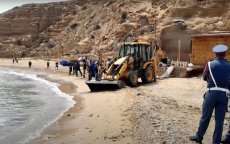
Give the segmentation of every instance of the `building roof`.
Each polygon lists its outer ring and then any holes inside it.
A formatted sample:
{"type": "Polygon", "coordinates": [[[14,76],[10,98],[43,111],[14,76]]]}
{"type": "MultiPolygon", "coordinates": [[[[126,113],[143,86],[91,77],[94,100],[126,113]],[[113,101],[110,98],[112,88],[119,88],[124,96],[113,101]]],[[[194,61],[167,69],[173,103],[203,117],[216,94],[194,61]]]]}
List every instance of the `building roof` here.
{"type": "Polygon", "coordinates": [[[218,36],[230,36],[230,32],[223,32],[219,33],[210,33],[200,34],[196,34],[190,36],[192,37],[205,37],[218,36]]]}

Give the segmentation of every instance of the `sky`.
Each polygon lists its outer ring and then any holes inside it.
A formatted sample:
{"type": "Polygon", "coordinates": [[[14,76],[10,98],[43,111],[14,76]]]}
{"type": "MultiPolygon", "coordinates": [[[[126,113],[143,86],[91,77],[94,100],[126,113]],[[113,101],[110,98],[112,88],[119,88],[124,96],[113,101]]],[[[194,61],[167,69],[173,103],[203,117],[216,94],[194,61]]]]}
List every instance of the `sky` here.
{"type": "Polygon", "coordinates": [[[17,6],[20,6],[24,4],[35,3],[42,3],[53,2],[64,1],[68,1],[66,0],[0,0],[0,13],[2,13],[11,9],[17,6]]]}

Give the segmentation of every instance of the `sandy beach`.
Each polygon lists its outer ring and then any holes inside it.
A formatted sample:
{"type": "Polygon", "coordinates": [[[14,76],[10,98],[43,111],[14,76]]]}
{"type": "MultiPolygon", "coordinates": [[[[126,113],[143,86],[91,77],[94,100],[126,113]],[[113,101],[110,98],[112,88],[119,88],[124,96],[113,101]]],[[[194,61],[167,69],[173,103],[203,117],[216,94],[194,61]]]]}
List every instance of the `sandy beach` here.
{"type": "Polygon", "coordinates": [[[131,130],[131,124],[128,116],[126,110],[131,107],[132,103],[136,101],[136,98],[131,95],[126,95],[126,88],[120,91],[91,93],[87,86],[85,83],[85,79],[81,77],[77,77],[73,75],[69,76],[68,73],[68,67],[63,67],[59,66],[59,70],[55,70],[55,61],[51,61],[50,65],[50,69],[46,69],[46,61],[40,60],[32,59],[32,67],[30,70],[28,67],[28,59],[19,60],[19,63],[12,63],[12,60],[8,59],[1,59],[1,63],[0,67],[11,69],[16,71],[36,74],[47,79],[61,84],[60,89],[74,97],[74,99],[76,102],[75,106],[71,108],[57,121],[51,125],[42,133],[41,137],[30,143],[48,144],[52,143],[59,144],[63,144],[64,143],[68,144],[72,144],[96,143],[107,144],[112,142],[115,143],[134,143],[130,137],[126,136],[131,130]]]}
{"type": "MultiPolygon", "coordinates": [[[[205,90],[206,84],[200,77],[188,78],[174,78],[159,80],[155,83],[144,85],[140,85],[135,88],[126,87],[120,90],[99,92],[90,92],[85,82],[86,79],[68,74],[68,68],[60,67],[60,70],[55,70],[55,61],[51,61],[51,69],[46,69],[46,61],[35,59],[31,59],[33,64],[31,69],[28,68],[28,59],[19,60],[18,64],[14,63],[9,59],[0,59],[0,67],[17,71],[36,74],[48,80],[56,82],[61,84],[59,88],[64,92],[72,96],[76,102],[75,106],[71,108],[58,120],[52,124],[42,133],[40,137],[31,142],[31,144],[111,144],[109,143],[118,144],[190,144],[187,136],[195,134],[197,129],[200,117],[200,110],[202,103],[205,90]]],[[[214,121],[212,117],[209,128],[204,139],[204,144],[210,144],[212,140],[212,136],[214,125],[214,121]]],[[[224,129],[225,133],[229,123],[226,118],[224,129]]]]}

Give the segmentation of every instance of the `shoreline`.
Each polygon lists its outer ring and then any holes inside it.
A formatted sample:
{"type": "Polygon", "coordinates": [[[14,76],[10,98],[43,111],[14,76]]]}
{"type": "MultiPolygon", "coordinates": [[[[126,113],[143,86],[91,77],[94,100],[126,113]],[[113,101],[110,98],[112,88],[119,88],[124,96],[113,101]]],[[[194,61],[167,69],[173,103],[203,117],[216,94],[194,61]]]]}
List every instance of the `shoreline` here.
{"type": "MultiPolygon", "coordinates": [[[[76,78],[76,76],[68,76],[68,68],[60,68],[58,71],[53,68],[46,70],[46,61],[40,60],[32,60],[33,64],[31,69],[27,68],[28,59],[23,60],[19,60],[19,64],[12,64],[11,59],[0,59],[1,61],[5,61],[0,64],[0,67],[16,70],[17,71],[33,73],[49,81],[54,82],[60,84],[59,89],[65,93],[69,95],[73,96],[73,100],[76,102],[75,105],[68,110],[56,121],[47,127],[41,134],[41,136],[31,141],[31,143],[40,144],[47,144],[51,143],[60,144],[66,143],[70,144],[83,143],[96,143],[105,144],[113,142],[114,143],[134,143],[130,135],[132,129],[132,125],[129,119],[130,115],[126,111],[132,104],[132,103],[136,101],[135,98],[126,94],[128,90],[126,89],[115,91],[91,93],[87,86],[84,78],[76,78]]],[[[51,60],[51,67],[53,62],[51,60]]]]}
{"type": "Polygon", "coordinates": [[[63,120],[65,116],[70,116],[71,109],[75,107],[77,107],[78,110],[75,111],[75,113],[79,113],[80,112],[81,104],[81,100],[82,102],[83,98],[78,97],[76,91],[77,93],[77,85],[73,84],[72,82],[68,82],[64,80],[59,79],[49,78],[49,75],[44,73],[43,71],[29,73],[29,71],[25,70],[26,69],[20,67],[14,68],[0,66],[0,68],[3,68],[3,70],[9,71],[26,74],[32,74],[36,75],[36,77],[43,79],[50,82],[58,84],[57,88],[63,93],[66,94],[66,98],[68,99],[70,98],[74,102],[73,106],[71,106],[62,112],[58,117],[54,118],[54,120],[50,121],[50,122],[41,132],[36,138],[28,141],[29,143],[33,142],[32,143],[36,142],[34,141],[40,138],[39,137],[43,136],[42,135],[48,128],[51,129],[53,124],[58,121],[62,121],[62,118],[63,120]]]}

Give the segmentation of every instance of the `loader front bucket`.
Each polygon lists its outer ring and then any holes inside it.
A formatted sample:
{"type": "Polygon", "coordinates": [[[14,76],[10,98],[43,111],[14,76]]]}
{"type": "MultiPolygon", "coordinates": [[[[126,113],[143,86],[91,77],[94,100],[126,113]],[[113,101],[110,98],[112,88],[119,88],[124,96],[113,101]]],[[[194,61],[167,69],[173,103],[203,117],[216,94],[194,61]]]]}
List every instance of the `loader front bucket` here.
{"type": "Polygon", "coordinates": [[[87,84],[91,91],[98,91],[111,90],[123,88],[125,86],[124,81],[120,80],[116,81],[103,80],[99,81],[94,80],[90,80],[85,82],[87,84]]]}

